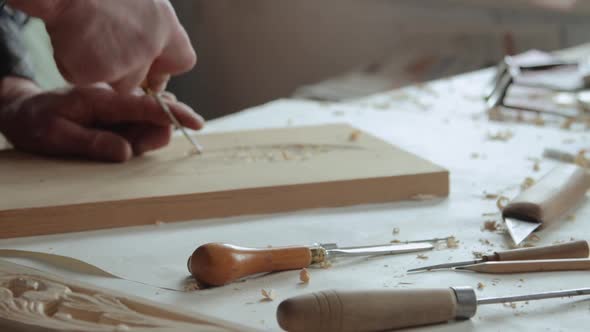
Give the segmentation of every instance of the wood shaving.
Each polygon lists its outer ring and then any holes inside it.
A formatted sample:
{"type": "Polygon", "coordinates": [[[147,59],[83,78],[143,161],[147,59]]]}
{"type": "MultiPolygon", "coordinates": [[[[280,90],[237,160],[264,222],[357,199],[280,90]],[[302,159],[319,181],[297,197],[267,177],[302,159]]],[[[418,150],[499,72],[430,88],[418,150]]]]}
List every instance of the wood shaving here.
{"type": "Polygon", "coordinates": [[[201,287],[198,282],[194,279],[192,278],[188,278],[185,282],[184,287],[184,291],[189,292],[196,291],[201,289],[201,287]]]}
{"type": "Polygon", "coordinates": [[[488,212],[486,213],[482,213],[482,216],[485,217],[497,216],[500,213],[496,212],[488,212]]]}
{"type": "Polygon", "coordinates": [[[292,160],[293,158],[289,153],[283,150],[282,152],[281,150],[282,155],[284,160],[292,160]]]}
{"type": "Polygon", "coordinates": [[[352,132],[349,137],[349,141],[353,142],[358,141],[361,135],[361,131],[357,130],[356,130],[352,132]]]}
{"type": "Polygon", "coordinates": [[[473,251],[472,253],[474,258],[479,259],[481,259],[484,255],[484,253],[482,252],[473,251]]]}
{"type": "Polygon", "coordinates": [[[483,282],[478,282],[477,287],[478,290],[483,290],[485,288],[485,284],[481,283],[483,282]]]}
{"type": "Polygon", "coordinates": [[[500,196],[499,194],[495,194],[489,193],[484,192],[484,199],[494,200],[498,198],[500,196]]]}
{"type": "Polygon", "coordinates": [[[329,261],[324,261],[319,264],[319,267],[323,269],[327,269],[331,267],[332,265],[333,264],[329,261]]]}
{"type": "Polygon", "coordinates": [[[586,157],[586,150],[580,150],[576,156],[574,160],[574,163],[582,167],[587,168],[590,166],[590,159],[589,161],[586,157]]]}
{"type": "Polygon", "coordinates": [[[534,234],[533,234],[528,238],[532,241],[533,241],[537,242],[541,240],[541,239],[538,235],[534,234]]]}
{"type": "Polygon", "coordinates": [[[534,124],[538,126],[545,126],[545,121],[541,115],[538,115],[534,120],[534,124]]]}
{"type": "Polygon", "coordinates": [[[392,234],[393,233],[395,235],[400,233],[400,228],[396,227],[394,227],[393,230],[392,234]]]}
{"type": "Polygon", "coordinates": [[[535,162],[533,165],[533,171],[537,172],[540,171],[540,166],[539,162],[535,162]]]}
{"type": "Polygon", "coordinates": [[[309,283],[311,277],[309,271],[305,268],[303,268],[300,272],[299,277],[300,281],[305,284],[309,283]]]}
{"type": "Polygon", "coordinates": [[[496,204],[499,210],[502,211],[504,208],[509,202],[510,201],[508,197],[504,196],[500,196],[497,201],[496,204]]]}
{"type": "Polygon", "coordinates": [[[459,241],[454,238],[456,237],[452,236],[448,238],[447,238],[446,242],[447,248],[458,248],[459,246],[459,241]]]}
{"type": "Polygon", "coordinates": [[[425,260],[429,258],[429,257],[423,254],[418,254],[417,257],[419,259],[421,259],[425,260]]]}
{"type": "Polygon", "coordinates": [[[527,177],[527,179],[526,177],[522,183],[521,182],[520,189],[523,191],[527,190],[535,184],[535,180],[533,178],[529,177],[527,177]]]}
{"type": "Polygon", "coordinates": [[[503,303],[503,306],[509,308],[516,309],[516,303],[503,303]]]}
{"type": "Polygon", "coordinates": [[[512,131],[508,129],[504,130],[501,130],[497,132],[494,133],[488,132],[487,136],[488,140],[497,141],[507,141],[511,139],[514,135],[512,131]]]}
{"type": "Polygon", "coordinates": [[[390,243],[401,243],[403,242],[397,239],[393,239],[395,240],[390,241],[390,243]]]}
{"type": "Polygon", "coordinates": [[[505,118],[504,115],[501,110],[500,107],[494,107],[488,111],[488,118],[493,121],[504,121],[505,118]]]}
{"type": "Polygon", "coordinates": [[[576,120],[573,118],[568,118],[562,123],[560,127],[565,130],[570,130],[572,125],[576,120]]]}
{"type": "Polygon", "coordinates": [[[493,232],[497,231],[498,229],[498,225],[496,221],[494,220],[488,220],[484,222],[482,230],[493,232]]]}
{"type": "Polygon", "coordinates": [[[275,299],[276,295],[274,289],[267,290],[265,289],[261,289],[261,293],[263,297],[262,301],[268,301],[266,302],[272,301],[275,299]]]}

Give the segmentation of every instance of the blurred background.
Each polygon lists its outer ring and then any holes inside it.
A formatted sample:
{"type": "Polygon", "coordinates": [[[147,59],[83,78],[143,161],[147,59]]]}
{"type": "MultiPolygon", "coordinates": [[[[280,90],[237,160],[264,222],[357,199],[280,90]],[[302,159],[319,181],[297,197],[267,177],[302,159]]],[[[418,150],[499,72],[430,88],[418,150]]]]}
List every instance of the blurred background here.
{"type": "Polygon", "coordinates": [[[326,100],[350,99],[414,83],[443,77],[493,65],[505,54],[512,54],[531,49],[554,50],[582,44],[590,40],[590,2],[570,0],[352,0],[247,0],[172,0],[197,50],[199,62],[194,71],[173,81],[169,88],[182,100],[194,106],[207,120],[282,97],[293,97],[326,100]]]}

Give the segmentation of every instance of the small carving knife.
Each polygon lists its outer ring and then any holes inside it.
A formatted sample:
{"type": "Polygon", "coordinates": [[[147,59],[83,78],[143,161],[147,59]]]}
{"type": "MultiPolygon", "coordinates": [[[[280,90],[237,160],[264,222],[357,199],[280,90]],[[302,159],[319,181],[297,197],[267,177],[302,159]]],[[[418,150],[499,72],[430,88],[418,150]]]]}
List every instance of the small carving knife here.
{"type": "Polygon", "coordinates": [[[559,165],[542,178],[534,185],[520,194],[503,209],[502,214],[510,235],[517,246],[533,232],[545,224],[557,221],[570,210],[581,202],[585,196],[587,190],[590,186],[590,177],[586,170],[575,165],[559,165]]]}
{"type": "Polygon", "coordinates": [[[327,263],[330,259],[338,257],[351,257],[398,254],[429,250],[433,249],[433,245],[429,243],[413,243],[389,245],[369,246],[340,248],[335,244],[318,244],[310,246],[300,246],[269,248],[247,248],[221,243],[208,243],[197,248],[188,260],[188,269],[198,282],[213,286],[219,286],[227,284],[244,277],[256,274],[306,268],[313,264],[327,263]]]}

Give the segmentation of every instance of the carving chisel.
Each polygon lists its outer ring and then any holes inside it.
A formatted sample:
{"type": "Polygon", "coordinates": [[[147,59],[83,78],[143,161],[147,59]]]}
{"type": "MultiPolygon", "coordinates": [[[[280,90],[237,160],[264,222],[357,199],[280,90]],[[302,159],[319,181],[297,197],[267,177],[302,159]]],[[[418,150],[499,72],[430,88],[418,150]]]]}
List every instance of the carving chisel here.
{"type": "Polygon", "coordinates": [[[587,241],[575,241],[570,243],[531,248],[524,248],[512,250],[494,252],[492,255],[483,255],[480,259],[467,261],[441,264],[422,267],[408,270],[409,273],[437,270],[452,269],[457,269],[464,266],[472,266],[488,262],[520,261],[533,260],[561,259],[570,258],[588,258],[590,251],[589,246],[587,241]]]}
{"type": "Polygon", "coordinates": [[[293,297],[282,302],[277,309],[277,320],[282,329],[292,332],[356,332],[389,331],[398,329],[446,322],[454,320],[466,320],[475,316],[478,305],[506,303],[586,295],[590,295],[590,288],[585,288],[515,296],[484,298],[478,299],[473,288],[469,287],[454,287],[442,289],[388,290],[347,291],[330,290],[293,297]]]}
{"type": "Polygon", "coordinates": [[[570,164],[557,166],[534,185],[520,194],[503,209],[502,215],[511,237],[516,245],[520,243],[543,224],[553,222],[564,216],[567,212],[580,203],[583,199],[587,190],[590,186],[590,178],[585,169],[570,164]]]}
{"type": "Polygon", "coordinates": [[[168,106],[163,100],[160,94],[152,90],[148,87],[146,82],[142,83],[142,88],[146,95],[152,96],[156,101],[162,109],[162,110],[168,117],[174,126],[181,131],[182,134],[193,147],[194,153],[201,154],[203,150],[203,148],[196,140],[193,136],[189,135],[183,125],[178,121],[174,115],[170,110],[168,106]]]}
{"type": "Polygon", "coordinates": [[[309,246],[300,246],[269,248],[248,248],[219,243],[208,243],[197,248],[189,258],[187,263],[189,271],[197,281],[210,286],[220,286],[248,276],[263,273],[300,269],[308,267],[313,264],[327,263],[330,259],[340,257],[350,257],[384,255],[407,253],[429,250],[433,249],[433,245],[429,243],[415,243],[388,245],[339,248],[336,244],[321,244],[309,246]]]}

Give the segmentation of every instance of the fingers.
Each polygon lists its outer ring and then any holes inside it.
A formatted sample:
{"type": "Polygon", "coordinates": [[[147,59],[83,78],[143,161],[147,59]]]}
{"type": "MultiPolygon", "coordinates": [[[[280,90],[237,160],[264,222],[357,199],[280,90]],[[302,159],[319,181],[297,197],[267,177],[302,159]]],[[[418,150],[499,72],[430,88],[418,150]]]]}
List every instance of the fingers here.
{"type": "MultiPolygon", "coordinates": [[[[144,123],[159,126],[166,126],[172,123],[156,99],[152,96],[129,94],[123,95],[107,89],[97,88],[82,88],[74,91],[73,95],[69,101],[69,105],[79,105],[75,107],[70,107],[66,104],[56,110],[59,114],[75,122],[86,125],[101,124],[108,125],[126,123],[144,123]]],[[[170,97],[161,97],[172,113],[183,126],[192,129],[197,130],[203,127],[204,119],[185,104],[171,101],[170,97]]]]}
{"type": "Polygon", "coordinates": [[[132,156],[132,149],[130,143],[124,138],[112,132],[81,127],[77,124],[62,118],[54,117],[48,125],[46,130],[41,138],[38,148],[39,152],[49,155],[57,156],[80,157],[94,160],[112,162],[123,162],[129,160],[132,156]]]}
{"type": "Polygon", "coordinates": [[[172,126],[159,126],[147,124],[140,124],[138,125],[133,125],[120,134],[131,143],[134,155],[141,155],[146,152],[164,147],[170,143],[172,136],[172,126]]]}
{"type": "Polygon", "coordinates": [[[143,81],[148,73],[149,69],[146,67],[127,74],[127,75],[117,81],[108,84],[112,87],[112,89],[115,91],[122,94],[131,94],[136,88],[140,86],[143,81]]]}

